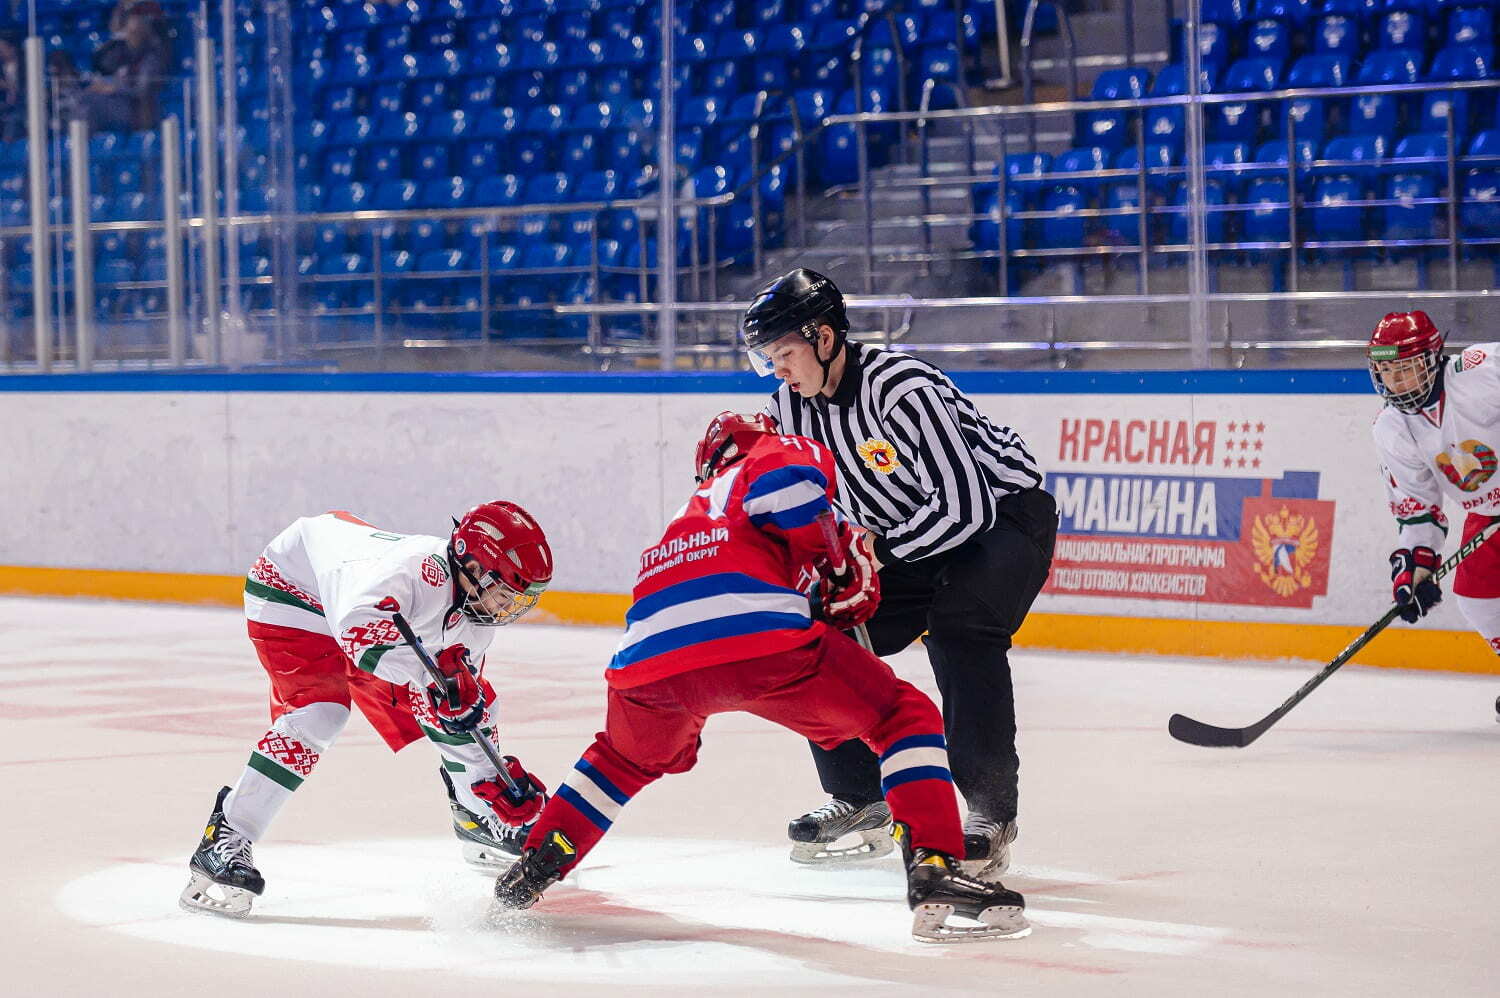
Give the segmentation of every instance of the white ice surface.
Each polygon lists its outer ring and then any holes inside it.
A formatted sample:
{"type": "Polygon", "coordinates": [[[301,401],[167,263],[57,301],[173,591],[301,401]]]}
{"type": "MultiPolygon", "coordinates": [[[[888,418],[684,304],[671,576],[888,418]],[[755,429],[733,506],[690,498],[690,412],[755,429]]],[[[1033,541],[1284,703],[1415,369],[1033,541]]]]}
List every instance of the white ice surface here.
{"type": "MultiPolygon", "coordinates": [[[[1024,940],[936,948],[913,943],[894,859],[833,873],[787,863],[784,821],[820,800],[804,743],[744,714],[716,718],[707,729],[698,769],[644,790],[575,877],[553,889],[539,907],[496,926],[484,922],[490,881],[462,867],[430,750],[420,744],[394,756],[356,719],[256,850],[269,890],[243,923],[178,910],[189,853],[219,784],[232,781],[265,724],[265,682],[234,611],[0,599],[0,843],[7,873],[0,943],[5,994],[160,995],[711,993],[861,993],[1494,995],[1499,975],[1500,728],[1492,713],[1500,679],[1347,668],[1250,749],[1210,751],[1176,744],[1164,732],[1172,710],[1220,723],[1249,723],[1279,702],[1315,668],[1013,652],[1022,735],[1022,832],[1009,885],[1027,893],[1035,933],[1024,940]]],[[[502,697],[505,745],[554,786],[601,723],[602,673],[614,632],[522,625],[503,632],[489,666],[502,697]]],[[[898,672],[932,689],[920,647],[895,659],[898,672]]]]}

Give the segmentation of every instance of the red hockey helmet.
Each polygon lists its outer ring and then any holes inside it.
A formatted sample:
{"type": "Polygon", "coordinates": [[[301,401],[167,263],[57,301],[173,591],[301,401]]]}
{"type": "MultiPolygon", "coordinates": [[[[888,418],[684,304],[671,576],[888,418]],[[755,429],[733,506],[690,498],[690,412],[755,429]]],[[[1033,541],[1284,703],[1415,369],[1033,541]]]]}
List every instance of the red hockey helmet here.
{"type": "Polygon", "coordinates": [[[530,515],[516,503],[500,500],[477,505],[455,521],[447,551],[455,572],[460,573],[472,584],[470,590],[462,595],[460,610],[474,622],[486,626],[505,625],[530,610],[553,578],[552,554],[542,529],[530,515]]]}
{"type": "Polygon", "coordinates": [[[740,456],[753,445],[755,436],[778,433],[776,423],[764,413],[740,414],[726,411],[713,418],[698,446],[695,457],[696,476],[699,483],[709,478],[725,463],[740,456]]]}
{"type": "Polygon", "coordinates": [[[1424,311],[1390,312],[1375,327],[1367,348],[1370,375],[1375,388],[1389,404],[1403,412],[1415,413],[1432,402],[1440,380],[1444,337],[1424,311]]]}

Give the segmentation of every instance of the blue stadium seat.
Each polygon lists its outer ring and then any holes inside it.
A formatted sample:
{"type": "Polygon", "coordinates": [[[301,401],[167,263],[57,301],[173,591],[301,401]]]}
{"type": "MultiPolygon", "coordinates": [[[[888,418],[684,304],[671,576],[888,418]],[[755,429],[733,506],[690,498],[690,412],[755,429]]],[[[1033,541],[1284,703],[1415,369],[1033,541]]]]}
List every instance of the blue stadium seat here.
{"type": "Polygon", "coordinates": [[[499,206],[509,206],[523,203],[521,181],[516,175],[508,173],[498,173],[485,176],[479,181],[473,200],[476,205],[499,206]]]}
{"type": "Polygon", "coordinates": [[[1425,16],[1422,11],[1413,9],[1392,10],[1381,17],[1376,35],[1376,47],[1383,49],[1423,49],[1426,44],[1427,29],[1425,16]]]}
{"type": "Polygon", "coordinates": [[[1362,49],[1359,23],[1356,17],[1340,14],[1328,14],[1318,19],[1314,32],[1314,54],[1339,56],[1352,60],[1358,57],[1362,49]]]}
{"type": "Polygon", "coordinates": [[[1199,25],[1198,41],[1200,53],[1200,65],[1215,72],[1222,71],[1232,58],[1233,46],[1233,31],[1226,26],[1213,22],[1204,22],[1199,25]]]}
{"type": "Polygon", "coordinates": [[[1383,194],[1385,199],[1402,202],[1398,205],[1388,205],[1381,209],[1382,223],[1380,237],[1386,240],[1431,239],[1438,233],[1436,205],[1415,203],[1421,199],[1435,199],[1440,191],[1438,181],[1428,174],[1402,174],[1388,178],[1383,194]]]}
{"type": "Polygon", "coordinates": [[[1248,242],[1284,242],[1290,238],[1289,210],[1286,206],[1289,200],[1289,188],[1286,179],[1269,177],[1252,180],[1241,202],[1251,206],[1250,210],[1242,212],[1242,238],[1248,242]]]}
{"type": "Polygon", "coordinates": [[[1461,165],[1468,167],[1488,166],[1493,167],[1500,167],[1500,129],[1480,131],[1476,134],[1470,144],[1467,156],[1461,165]]]}
{"type": "Polygon", "coordinates": [[[1461,231],[1466,238],[1500,238],[1500,170],[1490,169],[1478,169],[1468,172],[1463,181],[1463,193],[1460,208],[1461,231]]]}
{"type": "MultiPolygon", "coordinates": [[[[1096,145],[1118,150],[1131,140],[1129,125],[1130,113],[1123,111],[1091,111],[1082,113],[1077,130],[1078,140],[1085,144],[1096,145]]],[[[1106,70],[1096,80],[1090,96],[1095,100],[1140,99],[1145,96],[1149,77],[1149,72],[1140,66],[1106,70]]]]}
{"type": "MultiPolygon", "coordinates": [[[[1103,216],[1101,220],[1103,234],[1106,240],[1112,244],[1139,245],[1141,231],[1139,211],[1141,202],[1139,185],[1132,183],[1113,183],[1106,188],[1103,208],[1111,210],[1131,209],[1129,214],[1103,216]]],[[[1147,202],[1151,202],[1149,192],[1147,202]]]]}
{"type": "MultiPolygon", "coordinates": [[[[1417,83],[1423,62],[1420,52],[1412,49],[1375,51],[1368,54],[1358,73],[1357,84],[1366,86],[1417,83]]],[[[1354,134],[1392,135],[1397,128],[1398,102],[1392,94],[1374,94],[1351,98],[1347,114],[1349,132],[1354,134]]]]}
{"type": "MultiPolygon", "coordinates": [[[[1146,114],[1147,141],[1169,144],[1181,149],[1183,144],[1184,126],[1183,110],[1178,107],[1150,109],[1146,114]]],[[[1186,68],[1179,64],[1173,64],[1165,67],[1159,72],[1152,86],[1150,97],[1180,96],[1187,92],[1186,68]]],[[[1215,93],[1216,75],[1207,68],[1200,72],[1200,91],[1204,93],[1215,93]]]]}
{"type": "Polygon", "coordinates": [[[475,112],[465,109],[457,109],[441,114],[433,115],[426,120],[422,138],[447,142],[455,142],[466,138],[477,119],[475,112]]]}
{"type": "Polygon", "coordinates": [[[449,149],[445,144],[426,143],[416,147],[413,156],[413,176],[420,180],[430,180],[436,178],[445,178],[451,176],[453,172],[450,167],[449,149]]]}
{"type": "MultiPolygon", "coordinates": [[[[970,237],[976,249],[994,251],[999,249],[999,225],[994,216],[995,209],[998,203],[998,191],[990,186],[988,194],[980,197],[975,206],[975,214],[979,216],[970,226],[970,237]]],[[[1012,189],[1007,192],[1005,229],[1008,249],[1022,248],[1026,245],[1025,236],[1027,225],[1023,220],[1014,217],[1014,213],[1027,210],[1025,200],[1020,190],[1012,189]]]]}
{"type": "Polygon", "coordinates": [[[1259,19],[1274,19],[1295,25],[1304,25],[1315,15],[1316,7],[1312,0],[1255,0],[1252,17],[1259,19]]]}
{"type": "Polygon", "coordinates": [[[1366,208],[1358,203],[1365,199],[1365,190],[1358,180],[1347,176],[1323,177],[1316,181],[1312,195],[1306,203],[1311,232],[1316,239],[1334,241],[1354,241],[1368,238],[1365,225],[1366,208]]]}
{"type": "MultiPolygon", "coordinates": [[[[1426,163],[1390,163],[1385,172],[1394,175],[1426,175],[1445,182],[1447,175],[1448,142],[1446,132],[1426,132],[1407,135],[1396,144],[1393,160],[1422,159],[1435,161],[1426,163]]],[[[1454,150],[1456,156],[1462,157],[1462,146],[1454,150]]]]}
{"type": "MultiPolygon", "coordinates": [[[[1253,142],[1258,139],[1265,102],[1246,101],[1215,105],[1208,111],[1209,136],[1219,141],[1238,141],[1253,142]]],[[[1274,90],[1278,87],[1280,78],[1279,66],[1273,61],[1264,59],[1242,59],[1233,64],[1226,74],[1220,89],[1225,93],[1245,93],[1274,90]]]]}
{"type": "Polygon", "coordinates": [[[451,176],[445,179],[431,181],[422,185],[419,197],[421,207],[440,210],[449,210],[462,208],[467,206],[473,194],[473,188],[467,180],[460,176],[451,176]]]}
{"type": "Polygon", "coordinates": [[[1266,60],[1280,66],[1286,62],[1291,53],[1291,30],[1282,20],[1262,19],[1254,22],[1246,33],[1245,58],[1266,60]]]}
{"type": "MultiPolygon", "coordinates": [[[[1208,209],[1205,213],[1205,230],[1207,242],[1211,244],[1224,243],[1226,238],[1227,212],[1213,210],[1227,203],[1223,187],[1216,182],[1207,182],[1204,191],[1204,202],[1208,209]]],[[[1173,244],[1187,244],[1190,215],[1188,208],[1187,187],[1185,183],[1177,187],[1167,203],[1173,210],[1169,216],[1166,241],[1173,244]]]]}
{"type": "Polygon", "coordinates": [[[406,173],[402,145],[395,143],[380,143],[367,148],[363,156],[364,169],[361,179],[377,184],[382,182],[404,178],[406,173]]]}
{"type": "Polygon", "coordinates": [[[1248,174],[1240,168],[1251,162],[1249,144],[1244,142],[1212,142],[1206,144],[1203,151],[1205,173],[1214,180],[1227,192],[1236,193],[1244,186],[1243,179],[1248,174]]]}
{"type": "Polygon", "coordinates": [[[394,210],[414,208],[418,203],[418,186],[414,181],[397,179],[384,181],[376,185],[375,192],[372,201],[372,207],[379,210],[394,210]]]}
{"type": "Polygon", "coordinates": [[[1385,137],[1369,135],[1356,135],[1336,138],[1329,141],[1321,157],[1328,165],[1315,166],[1313,172],[1318,178],[1342,177],[1354,180],[1360,186],[1371,186],[1376,180],[1375,174],[1381,162],[1386,157],[1389,142],[1385,137]]]}
{"type": "Polygon", "coordinates": [[[526,181],[523,203],[534,204],[549,204],[562,203],[571,199],[572,179],[569,174],[560,171],[536,174],[526,181]]]}
{"type": "MultiPolygon", "coordinates": [[[[1491,47],[1454,46],[1440,50],[1434,58],[1427,77],[1432,82],[1484,80],[1493,76],[1491,47]]],[[[1466,136],[1470,128],[1470,95],[1466,90],[1428,93],[1423,100],[1421,116],[1416,127],[1421,131],[1438,131],[1447,129],[1450,116],[1457,135],[1466,136]]]]}
{"type": "MultiPolygon", "coordinates": [[[[1110,151],[1100,146],[1088,146],[1071,149],[1057,156],[1053,163],[1052,174],[1067,174],[1072,173],[1083,174],[1095,173],[1108,169],[1110,160],[1110,151]]],[[[1060,185],[1078,190],[1086,197],[1091,198],[1096,195],[1103,183],[1101,179],[1091,179],[1085,175],[1060,181],[1060,185]]]]}
{"type": "Polygon", "coordinates": [[[1075,213],[1088,208],[1088,199],[1080,189],[1074,186],[1061,185],[1051,188],[1043,197],[1041,210],[1058,213],[1053,217],[1043,219],[1040,228],[1040,243],[1043,248],[1078,248],[1086,244],[1086,223],[1084,218],[1075,213]]]}
{"type": "MultiPolygon", "coordinates": [[[[1263,178],[1286,179],[1289,153],[1288,143],[1284,138],[1269,140],[1257,149],[1255,157],[1256,169],[1247,172],[1247,181],[1263,178]]],[[[1317,145],[1309,139],[1296,139],[1295,152],[1299,190],[1310,175],[1311,164],[1316,158],[1317,145]]]]}
{"type": "MultiPolygon", "coordinates": [[[[1145,146],[1146,180],[1148,188],[1158,193],[1164,193],[1182,180],[1181,150],[1166,143],[1153,143],[1145,146]]],[[[1140,150],[1132,145],[1121,150],[1115,157],[1114,169],[1140,170],[1140,150]]]]}
{"type": "Polygon", "coordinates": [[[563,141],[560,154],[560,166],[564,171],[576,174],[599,169],[601,152],[599,140],[593,132],[575,132],[567,135],[563,141]]]}
{"type": "Polygon", "coordinates": [[[1478,6],[1465,6],[1461,5],[1450,10],[1448,17],[1445,38],[1445,46],[1493,46],[1495,37],[1494,20],[1494,13],[1488,5],[1478,6]]]}
{"type": "MultiPolygon", "coordinates": [[[[1282,113],[1275,116],[1277,136],[1287,135],[1288,119],[1296,136],[1310,139],[1321,143],[1328,131],[1328,101],[1323,98],[1302,98],[1282,102],[1282,113]]],[[[1344,86],[1350,69],[1347,59],[1330,55],[1309,55],[1300,59],[1293,65],[1285,84],[1287,88],[1330,88],[1344,86]]]]}

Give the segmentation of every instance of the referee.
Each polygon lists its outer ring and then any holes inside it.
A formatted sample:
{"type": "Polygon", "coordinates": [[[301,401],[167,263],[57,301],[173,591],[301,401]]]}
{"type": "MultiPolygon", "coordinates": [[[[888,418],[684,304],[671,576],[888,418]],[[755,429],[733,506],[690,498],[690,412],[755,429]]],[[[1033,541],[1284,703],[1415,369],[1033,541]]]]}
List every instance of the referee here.
{"type": "MultiPolygon", "coordinates": [[[[839,472],[839,504],[850,519],[874,533],[882,600],[867,627],[874,653],[886,658],[923,636],[942,700],[951,774],[970,807],[965,823],[966,868],[972,875],[997,876],[1005,872],[1017,830],[1018,762],[1013,691],[1007,650],[1049,573],[1057,525],[1056,505],[1019,433],[989,421],[943,372],[908,355],[848,341],[849,325],[842,296],[830,278],[800,267],[769,284],[755,296],[742,321],[743,342],[758,373],[776,375],[782,383],[766,409],[784,432],[815,438],[833,451],[839,472]]],[[[832,801],[790,823],[794,861],[823,864],[890,851],[878,760],[863,743],[852,740],[831,751],[812,746],[820,779],[832,801]],[[855,831],[865,840],[853,849],[834,848],[834,840],[855,831]]]]}

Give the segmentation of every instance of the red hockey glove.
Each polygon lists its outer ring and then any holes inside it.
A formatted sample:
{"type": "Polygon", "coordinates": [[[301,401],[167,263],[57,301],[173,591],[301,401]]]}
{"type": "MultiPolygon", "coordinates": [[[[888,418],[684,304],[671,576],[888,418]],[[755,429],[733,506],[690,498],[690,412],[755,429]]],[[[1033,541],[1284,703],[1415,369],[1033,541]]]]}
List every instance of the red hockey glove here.
{"type": "Polygon", "coordinates": [[[514,826],[522,825],[536,817],[546,801],[546,788],[536,777],[526,771],[516,758],[508,755],[503,758],[507,772],[515,782],[522,795],[519,802],[499,777],[472,783],[473,793],[488,804],[502,822],[514,826]]]}
{"type": "Polygon", "coordinates": [[[1397,549],[1390,557],[1393,597],[1402,619],[1413,624],[1441,600],[1441,590],[1432,576],[1440,564],[1438,554],[1429,547],[1419,546],[1412,549],[1397,549]]]}
{"type": "Polygon", "coordinates": [[[441,686],[434,682],[427,687],[426,692],[440,726],[449,734],[459,735],[471,732],[481,723],[486,705],[484,696],[471,665],[469,651],[462,645],[454,645],[443,650],[436,658],[436,663],[445,678],[441,686]]]}
{"type": "Polygon", "coordinates": [[[849,630],[867,621],[876,612],[880,597],[879,577],[876,570],[871,536],[867,531],[846,524],[840,524],[839,539],[845,562],[842,573],[835,573],[827,562],[819,565],[823,578],[820,584],[819,617],[841,630],[849,630]]]}

